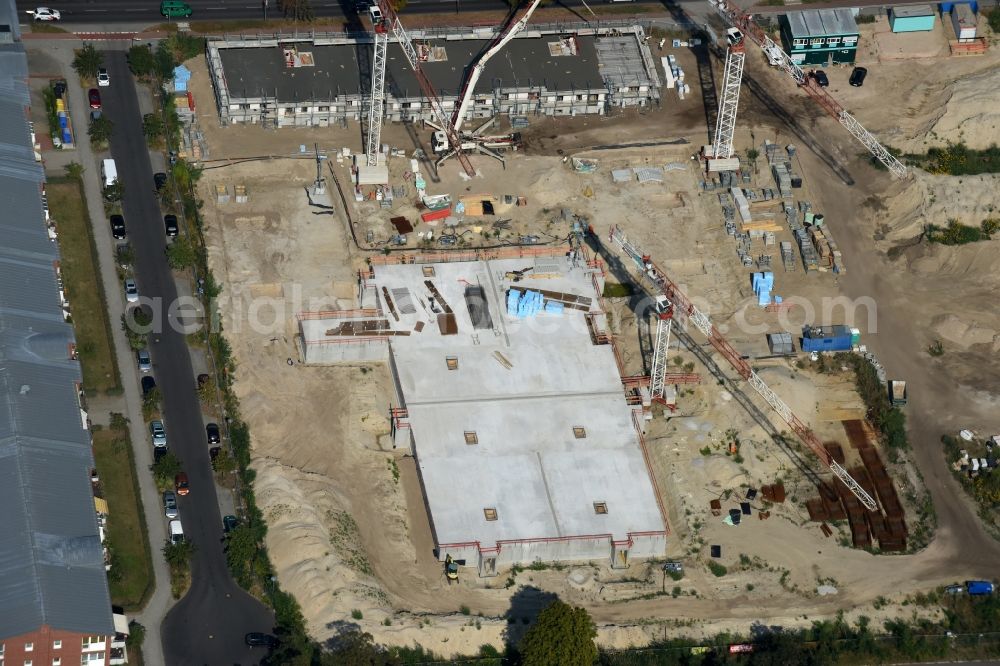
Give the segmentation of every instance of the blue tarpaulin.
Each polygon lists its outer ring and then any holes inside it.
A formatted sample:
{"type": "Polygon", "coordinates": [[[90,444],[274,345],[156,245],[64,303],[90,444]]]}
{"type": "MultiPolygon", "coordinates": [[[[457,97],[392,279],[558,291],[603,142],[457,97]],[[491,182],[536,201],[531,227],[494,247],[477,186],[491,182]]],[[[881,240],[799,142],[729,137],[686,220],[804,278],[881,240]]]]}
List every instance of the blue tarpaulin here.
{"type": "Polygon", "coordinates": [[[174,68],[174,73],[173,77],[175,90],[179,92],[183,92],[187,90],[187,84],[191,77],[191,71],[183,65],[180,65],[174,68]]]}

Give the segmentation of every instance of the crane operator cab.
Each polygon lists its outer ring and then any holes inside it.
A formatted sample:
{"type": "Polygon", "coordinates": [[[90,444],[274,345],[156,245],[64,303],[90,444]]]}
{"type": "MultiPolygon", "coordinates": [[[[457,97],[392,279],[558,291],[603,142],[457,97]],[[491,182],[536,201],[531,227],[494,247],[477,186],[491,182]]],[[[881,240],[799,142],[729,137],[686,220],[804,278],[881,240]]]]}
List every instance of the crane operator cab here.
{"type": "Polygon", "coordinates": [[[377,31],[385,31],[384,21],[384,17],[379,6],[377,4],[373,4],[368,7],[368,9],[373,26],[377,31]]]}
{"type": "Polygon", "coordinates": [[[727,42],[729,46],[735,46],[742,43],[744,38],[741,32],[736,28],[731,28],[726,31],[726,36],[727,42]]]}

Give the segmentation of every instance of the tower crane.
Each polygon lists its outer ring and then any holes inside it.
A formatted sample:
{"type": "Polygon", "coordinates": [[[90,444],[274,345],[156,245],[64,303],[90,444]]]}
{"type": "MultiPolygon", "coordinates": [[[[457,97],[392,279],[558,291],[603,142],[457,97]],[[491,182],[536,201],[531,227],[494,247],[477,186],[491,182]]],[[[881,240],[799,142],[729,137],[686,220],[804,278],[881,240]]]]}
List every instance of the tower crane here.
{"type": "Polygon", "coordinates": [[[468,176],[475,176],[475,171],[468,158],[461,150],[461,142],[452,122],[450,115],[446,113],[434,87],[423,71],[415,48],[399,19],[389,0],[375,0],[375,4],[370,6],[369,11],[375,33],[371,104],[369,111],[369,128],[367,144],[367,163],[371,166],[376,165],[382,124],[384,120],[385,92],[384,84],[388,38],[390,32],[401,48],[416,78],[424,96],[428,101],[439,124],[452,146],[460,147],[455,154],[468,176]]]}
{"type": "MultiPolygon", "coordinates": [[[[859,121],[828,93],[814,81],[771,39],[761,27],[754,22],[751,15],[747,14],[728,0],[708,0],[718,13],[744,37],[748,37],[761,47],[771,64],[781,67],[788,75],[830,115],[836,119],[875,157],[886,166],[895,177],[902,178],[907,175],[907,168],[881,144],[876,137],[863,127],[859,121]]],[[[726,94],[720,104],[719,125],[721,131],[722,125],[722,104],[726,103],[726,94]]],[[[736,102],[732,101],[734,119],[736,102]]],[[[729,72],[727,55],[727,83],[729,72]]],[[[717,130],[717,142],[720,131],[717,130]]]]}
{"type": "Polygon", "coordinates": [[[835,476],[845,484],[864,506],[871,510],[877,510],[877,504],[870,494],[839,464],[832,457],[809,427],[794,414],[791,409],[762,379],[711,322],[707,315],[697,308],[659,266],[630,241],[620,227],[616,225],[611,230],[610,241],[635,262],[650,290],[660,304],[664,298],[675,313],[682,314],[705,336],[714,349],[722,355],[743,379],[747,381],[813,453],[828,466],[835,476]]]}
{"type": "Polygon", "coordinates": [[[726,34],[728,46],[725,64],[724,82],[718,110],[716,130],[708,159],[709,171],[734,170],[738,164],[731,163],[733,155],[733,145],[741,83],[746,54],[743,34],[736,28],[730,28],[726,34]]]}

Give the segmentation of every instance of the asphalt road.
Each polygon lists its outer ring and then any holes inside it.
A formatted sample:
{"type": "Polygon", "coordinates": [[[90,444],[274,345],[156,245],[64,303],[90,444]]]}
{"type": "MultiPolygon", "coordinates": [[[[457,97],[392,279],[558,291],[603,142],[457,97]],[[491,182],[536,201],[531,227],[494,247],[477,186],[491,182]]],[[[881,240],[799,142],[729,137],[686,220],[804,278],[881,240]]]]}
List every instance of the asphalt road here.
{"type": "MultiPolygon", "coordinates": [[[[163,395],[164,420],[170,449],[182,460],[190,482],[191,494],[178,499],[183,530],[196,547],[192,563],[192,588],[166,617],[161,630],[166,664],[254,664],[262,656],[259,647],[256,652],[244,645],[243,636],[250,631],[271,631],[274,622],[270,610],[247,594],[231,579],[226,565],[222,542],[223,534],[196,383],[184,334],[164,325],[161,333],[150,333],[150,349],[154,366],[153,374],[163,395]]],[[[142,129],[142,120],[137,94],[123,51],[108,51],[103,54],[113,85],[101,89],[105,115],[115,124],[110,148],[124,189],[123,206],[129,240],[134,248],[136,279],[141,296],[159,300],[150,304],[156,314],[165,322],[169,305],[177,300],[177,289],[164,255],[166,244],[162,215],[152,181],[152,169],[142,129]]]]}
{"type": "MultiPolygon", "coordinates": [[[[46,6],[60,11],[62,16],[61,23],[159,23],[167,21],[159,13],[159,3],[155,0],[17,0],[18,11],[26,23],[31,18],[24,13],[38,6],[46,6]]],[[[185,0],[192,6],[193,14],[189,20],[213,21],[227,19],[264,19],[263,4],[261,0],[185,0]]],[[[510,6],[503,0],[409,0],[402,14],[435,13],[446,11],[471,11],[505,9],[510,6]]],[[[342,16],[354,14],[354,0],[311,0],[315,16],[342,16]]],[[[268,18],[278,18],[277,0],[269,0],[268,18]]],[[[564,4],[582,7],[580,0],[564,0],[564,4]]]]}

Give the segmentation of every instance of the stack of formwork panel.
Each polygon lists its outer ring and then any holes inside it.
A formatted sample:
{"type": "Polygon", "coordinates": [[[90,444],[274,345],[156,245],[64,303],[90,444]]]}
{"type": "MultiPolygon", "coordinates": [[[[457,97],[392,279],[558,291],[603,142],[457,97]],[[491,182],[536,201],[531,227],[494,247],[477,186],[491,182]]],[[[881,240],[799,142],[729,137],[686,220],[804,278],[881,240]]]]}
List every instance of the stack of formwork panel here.
{"type": "Polygon", "coordinates": [[[786,496],[784,487],[781,482],[769,485],[764,485],[761,490],[764,500],[774,503],[784,503],[786,496]]]}
{"type": "Polygon", "coordinates": [[[817,497],[806,501],[806,506],[810,521],[821,522],[831,520],[822,497],[817,497]]]}
{"type": "Polygon", "coordinates": [[[780,250],[783,267],[786,272],[791,272],[795,270],[794,254],[792,248],[791,242],[787,241],[782,241],[780,244],[780,250]]]}
{"type": "Polygon", "coordinates": [[[808,233],[805,229],[798,229],[793,232],[796,241],[799,247],[802,257],[804,266],[806,271],[817,270],[819,266],[819,259],[808,233]]]}
{"type": "Polygon", "coordinates": [[[852,540],[855,547],[865,549],[871,547],[871,537],[866,516],[867,510],[853,493],[842,483],[838,483],[836,487],[840,500],[846,512],[852,535],[852,540]]]}
{"type": "Polygon", "coordinates": [[[865,422],[859,419],[855,419],[841,422],[850,443],[853,448],[859,449],[871,447],[871,442],[870,431],[866,426],[865,422]]]}
{"type": "Polygon", "coordinates": [[[824,447],[834,461],[842,465],[844,464],[846,460],[843,448],[836,442],[825,442],[824,447]]]}
{"type": "MultiPolygon", "coordinates": [[[[830,520],[843,520],[848,517],[835,486],[830,483],[823,483],[818,486],[820,498],[823,502],[826,514],[828,515],[830,520]]],[[[836,484],[841,487],[844,484],[836,484]]]]}

